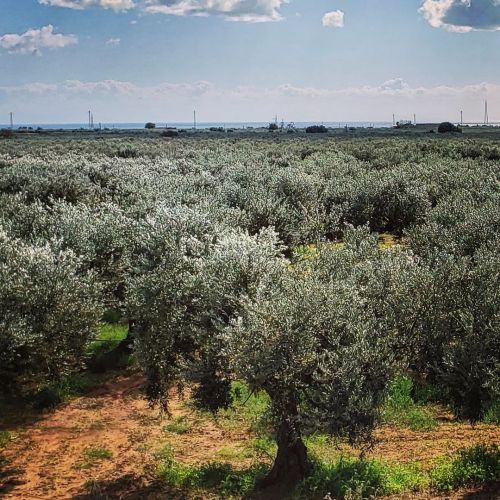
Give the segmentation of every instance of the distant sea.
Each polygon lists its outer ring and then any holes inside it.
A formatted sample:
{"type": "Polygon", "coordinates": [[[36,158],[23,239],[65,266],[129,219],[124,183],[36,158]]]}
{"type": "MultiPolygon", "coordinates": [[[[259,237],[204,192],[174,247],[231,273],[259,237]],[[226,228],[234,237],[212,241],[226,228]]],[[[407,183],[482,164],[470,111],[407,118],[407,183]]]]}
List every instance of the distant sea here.
{"type": "MultiPolygon", "coordinates": [[[[340,122],[295,122],[295,127],[300,128],[304,128],[308,126],[321,124],[331,128],[354,127],[361,127],[366,128],[370,127],[379,128],[392,127],[392,122],[340,122]]],[[[263,128],[268,126],[269,122],[204,122],[196,124],[198,129],[207,129],[213,127],[221,127],[239,129],[263,128]]],[[[21,127],[31,127],[35,129],[39,127],[43,129],[54,130],[60,129],[67,130],[71,130],[88,129],[88,124],[80,123],[51,124],[27,123],[17,124],[16,122],[14,129],[21,127]]],[[[145,123],[99,123],[97,122],[93,125],[97,128],[120,129],[128,130],[137,129],[144,129],[145,123]]],[[[169,122],[156,122],[157,128],[174,127],[180,129],[189,129],[193,128],[193,123],[169,122]]],[[[9,128],[8,124],[0,124],[0,128],[9,128]]],[[[285,122],[285,127],[288,123],[289,122],[285,122]]]]}

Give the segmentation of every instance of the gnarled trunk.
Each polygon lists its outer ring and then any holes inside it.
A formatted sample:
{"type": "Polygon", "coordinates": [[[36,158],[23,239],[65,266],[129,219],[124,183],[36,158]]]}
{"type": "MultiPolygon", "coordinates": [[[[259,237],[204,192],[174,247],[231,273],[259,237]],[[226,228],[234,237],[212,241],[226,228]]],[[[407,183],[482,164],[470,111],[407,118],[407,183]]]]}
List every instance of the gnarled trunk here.
{"type": "Polygon", "coordinates": [[[271,470],[261,483],[259,488],[264,489],[278,485],[287,486],[292,486],[309,475],[312,469],[311,463],[309,462],[307,454],[307,449],[302,439],[300,431],[297,425],[297,419],[298,413],[296,403],[288,405],[288,413],[287,418],[283,418],[277,433],[277,441],[278,449],[275,461],[271,470]]]}

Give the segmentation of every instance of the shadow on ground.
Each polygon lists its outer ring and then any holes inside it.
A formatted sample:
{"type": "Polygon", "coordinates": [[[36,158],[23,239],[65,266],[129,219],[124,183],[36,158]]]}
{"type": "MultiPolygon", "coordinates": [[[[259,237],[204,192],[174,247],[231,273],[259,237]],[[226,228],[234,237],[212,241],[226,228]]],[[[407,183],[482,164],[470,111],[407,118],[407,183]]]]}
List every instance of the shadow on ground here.
{"type": "Polygon", "coordinates": [[[154,482],[148,482],[143,478],[130,474],[113,480],[92,481],[87,484],[82,492],[72,496],[72,500],[107,500],[119,498],[129,500],[138,500],[143,499],[147,500],[166,499],[166,498],[174,500],[183,498],[183,496],[173,492],[166,491],[164,485],[154,482]]]}
{"type": "Polygon", "coordinates": [[[465,493],[461,498],[461,500],[489,500],[500,499],[500,481],[496,481],[485,485],[472,492],[465,493]]]}

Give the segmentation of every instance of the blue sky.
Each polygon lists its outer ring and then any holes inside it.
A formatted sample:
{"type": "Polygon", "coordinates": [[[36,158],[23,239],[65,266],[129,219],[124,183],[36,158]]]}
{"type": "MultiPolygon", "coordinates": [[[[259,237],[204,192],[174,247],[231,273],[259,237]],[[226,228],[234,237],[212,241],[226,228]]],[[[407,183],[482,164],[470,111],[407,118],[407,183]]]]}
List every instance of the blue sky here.
{"type": "Polygon", "coordinates": [[[394,112],[398,118],[409,118],[415,113],[420,120],[456,119],[461,108],[469,120],[482,120],[482,102],[488,98],[491,118],[500,120],[500,5],[494,0],[279,0],[0,0],[0,120],[14,110],[18,122],[81,122],[87,109],[92,108],[98,121],[188,121],[195,106],[202,121],[269,121],[275,115],[294,121],[390,120],[394,112]]]}

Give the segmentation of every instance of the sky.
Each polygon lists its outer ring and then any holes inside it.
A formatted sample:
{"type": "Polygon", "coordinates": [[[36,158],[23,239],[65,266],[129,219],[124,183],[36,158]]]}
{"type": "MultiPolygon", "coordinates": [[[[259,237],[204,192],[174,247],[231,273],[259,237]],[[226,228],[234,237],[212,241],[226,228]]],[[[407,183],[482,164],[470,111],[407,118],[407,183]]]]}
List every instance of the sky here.
{"type": "Polygon", "coordinates": [[[397,119],[411,119],[415,113],[419,122],[458,121],[462,109],[466,123],[484,120],[484,100],[488,100],[490,121],[500,121],[500,0],[0,0],[0,123],[6,123],[12,110],[16,123],[85,123],[89,108],[93,111],[95,122],[190,122],[194,108],[200,122],[232,122],[271,121],[275,115],[286,121],[391,121],[394,113],[397,119]]]}

